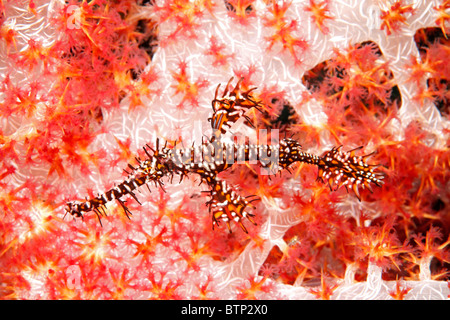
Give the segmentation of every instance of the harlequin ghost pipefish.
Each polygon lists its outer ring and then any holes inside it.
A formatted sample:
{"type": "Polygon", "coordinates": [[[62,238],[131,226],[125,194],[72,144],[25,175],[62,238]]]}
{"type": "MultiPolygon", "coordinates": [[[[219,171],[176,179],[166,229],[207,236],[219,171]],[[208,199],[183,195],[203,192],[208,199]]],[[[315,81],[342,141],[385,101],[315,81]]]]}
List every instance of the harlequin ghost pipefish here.
{"type": "Polygon", "coordinates": [[[241,90],[242,79],[229,91],[232,77],[227,84],[221,97],[219,97],[220,84],[217,86],[212,104],[213,114],[210,121],[215,134],[198,145],[187,148],[167,147],[167,143],[161,147],[158,138],[155,149],[146,144],[143,148],[147,159],[137,159],[138,166],[128,165],[127,178],[118,185],[104,193],[85,201],[71,201],[67,203],[66,212],[76,217],[83,217],[85,213],[92,211],[96,214],[101,224],[101,216],[106,215],[106,203],[115,200],[120,204],[128,218],[132,215],[123,198],[128,195],[140,203],[134,191],[145,184],[148,188],[153,183],[158,187],[163,188],[162,178],[169,177],[171,182],[176,175],[180,177],[180,183],[185,177],[196,173],[208,187],[210,200],[206,202],[212,217],[212,228],[224,221],[231,233],[230,223],[234,220],[246,233],[247,230],[243,223],[243,217],[256,225],[250,208],[255,208],[252,203],[260,199],[255,195],[244,197],[238,194],[223,180],[219,179],[218,174],[226,170],[235,163],[245,163],[256,159],[262,167],[268,169],[271,174],[275,174],[298,162],[304,162],[318,167],[318,179],[328,184],[333,191],[342,187],[353,191],[360,201],[359,187],[367,188],[372,192],[372,184],[382,187],[384,175],[376,171],[377,165],[367,164],[365,160],[371,155],[357,156],[356,152],[361,148],[343,152],[342,147],[336,147],[319,156],[303,152],[299,142],[290,138],[281,139],[277,145],[255,145],[248,143],[240,144],[223,142],[220,136],[229,130],[241,117],[248,118],[245,114],[249,109],[255,108],[259,110],[264,107],[261,101],[254,98],[252,92],[257,88],[252,88],[246,91],[241,90]]]}

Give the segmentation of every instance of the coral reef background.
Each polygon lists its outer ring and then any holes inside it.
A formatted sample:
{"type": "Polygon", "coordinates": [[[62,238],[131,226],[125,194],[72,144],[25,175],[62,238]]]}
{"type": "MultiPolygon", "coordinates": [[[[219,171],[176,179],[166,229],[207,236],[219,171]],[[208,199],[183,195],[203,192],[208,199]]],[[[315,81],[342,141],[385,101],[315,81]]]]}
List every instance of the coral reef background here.
{"type": "MultiPolygon", "coordinates": [[[[450,174],[448,80],[450,1],[314,0],[306,1],[232,0],[78,1],[0,0],[0,298],[9,299],[446,299],[449,295],[450,174]],[[259,88],[253,92],[266,106],[264,112],[247,114],[255,126],[295,137],[307,151],[319,154],[341,144],[347,150],[362,146],[361,154],[374,153],[369,162],[379,163],[386,176],[384,187],[362,191],[360,201],[345,189],[334,192],[316,180],[318,169],[302,164],[274,177],[260,175],[256,165],[235,166],[222,176],[242,194],[262,197],[254,210],[258,226],[248,225],[248,235],[234,225],[231,235],[224,227],[212,230],[203,187],[193,178],[165,183],[165,191],[153,185],[137,194],[142,206],[130,198],[127,204],[134,216],[129,221],[118,204],[110,203],[101,228],[95,214],[86,215],[83,220],[63,215],[66,201],[94,196],[114,186],[127,176],[122,170],[143,152],[142,145],[155,145],[156,138],[190,145],[210,132],[211,101],[218,83],[226,83],[230,77],[244,77],[243,86],[259,88]]],[[[242,121],[230,130],[241,135],[256,129],[242,121]]]]}

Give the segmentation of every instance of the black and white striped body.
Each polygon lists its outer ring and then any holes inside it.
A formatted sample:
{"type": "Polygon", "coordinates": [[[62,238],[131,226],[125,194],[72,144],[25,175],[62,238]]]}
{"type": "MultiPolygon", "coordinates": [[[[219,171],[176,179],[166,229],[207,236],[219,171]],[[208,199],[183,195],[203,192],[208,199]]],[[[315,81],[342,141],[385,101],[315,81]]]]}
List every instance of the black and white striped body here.
{"type": "Polygon", "coordinates": [[[121,204],[127,216],[131,213],[125,205],[124,197],[129,195],[139,202],[134,191],[143,185],[153,183],[162,188],[162,177],[180,175],[180,180],[191,174],[197,174],[208,186],[211,199],[207,202],[212,218],[213,227],[223,221],[231,232],[230,222],[235,221],[247,233],[241,219],[246,218],[254,224],[253,216],[248,209],[258,198],[254,196],[242,197],[224,182],[218,179],[218,174],[235,164],[259,164],[266,170],[266,174],[275,174],[298,162],[307,163],[318,167],[318,179],[327,182],[331,188],[344,186],[354,191],[360,200],[359,187],[371,189],[372,183],[380,187],[383,183],[383,174],[374,171],[377,166],[365,164],[365,156],[356,156],[355,149],[348,152],[341,151],[341,147],[335,148],[319,156],[303,152],[300,143],[292,139],[282,139],[276,144],[262,145],[226,143],[221,140],[220,134],[225,132],[241,117],[247,118],[244,113],[253,107],[259,110],[261,103],[250,94],[255,88],[244,92],[240,91],[241,78],[232,91],[228,91],[230,79],[221,98],[218,98],[219,84],[212,102],[213,114],[211,119],[214,136],[200,145],[184,148],[175,147],[169,150],[165,145],[160,151],[158,139],[155,151],[147,145],[144,150],[148,158],[144,160],[137,159],[139,166],[127,165],[131,171],[126,180],[101,195],[85,201],[72,201],[67,203],[66,213],[82,218],[85,212],[94,211],[99,218],[105,213],[105,206],[110,201],[116,200],[121,204]],[[152,150],[151,155],[147,149],[152,150]]]}
{"type": "Polygon", "coordinates": [[[221,98],[218,98],[218,92],[220,87],[220,83],[217,87],[215,92],[215,96],[212,102],[213,116],[209,119],[213,130],[218,131],[222,134],[224,134],[230,129],[233,124],[243,117],[250,121],[250,119],[244,115],[250,109],[255,108],[258,110],[262,106],[260,102],[254,99],[251,92],[257,88],[252,88],[244,92],[241,91],[241,85],[243,78],[239,80],[233,90],[228,91],[231,82],[233,79],[232,77],[227,84],[221,98]]]}
{"type": "Polygon", "coordinates": [[[104,193],[85,201],[71,201],[66,204],[66,214],[69,213],[74,216],[79,217],[83,217],[83,214],[90,211],[94,211],[97,215],[101,224],[100,216],[106,214],[104,209],[107,203],[114,200],[117,200],[124,210],[124,211],[128,218],[131,213],[125,205],[126,200],[120,199],[126,195],[131,195],[139,204],[139,201],[134,192],[137,189],[142,186],[153,182],[157,185],[162,186],[161,179],[168,174],[168,168],[165,161],[166,157],[164,147],[162,152],[158,149],[159,145],[159,141],[157,141],[157,149],[156,151],[152,149],[147,145],[147,147],[153,151],[152,156],[144,146],[144,150],[148,157],[148,159],[142,160],[136,158],[140,166],[134,167],[129,164],[128,166],[131,171],[131,173],[125,170],[129,175],[126,180],[104,193]]]}
{"type": "Polygon", "coordinates": [[[104,213],[104,209],[106,203],[117,199],[124,208],[127,215],[131,212],[124,206],[124,201],[120,199],[125,195],[131,195],[136,201],[137,199],[133,191],[140,187],[148,182],[148,175],[139,174],[139,175],[131,177],[106,192],[84,202],[74,201],[67,204],[70,205],[70,210],[75,213],[76,216],[82,217],[82,214],[86,212],[93,211],[98,215],[102,215],[104,213]]]}

